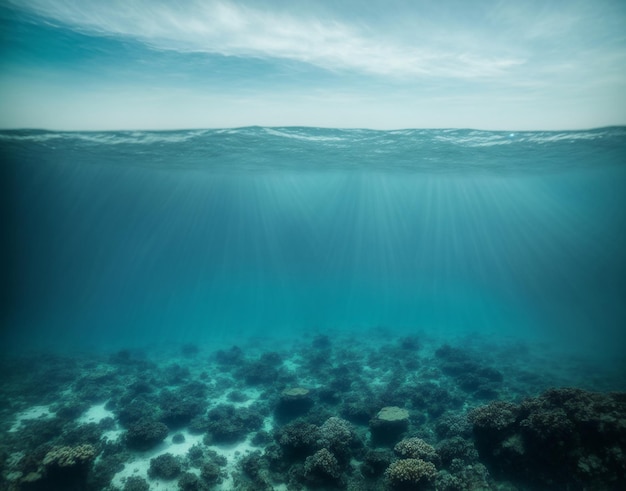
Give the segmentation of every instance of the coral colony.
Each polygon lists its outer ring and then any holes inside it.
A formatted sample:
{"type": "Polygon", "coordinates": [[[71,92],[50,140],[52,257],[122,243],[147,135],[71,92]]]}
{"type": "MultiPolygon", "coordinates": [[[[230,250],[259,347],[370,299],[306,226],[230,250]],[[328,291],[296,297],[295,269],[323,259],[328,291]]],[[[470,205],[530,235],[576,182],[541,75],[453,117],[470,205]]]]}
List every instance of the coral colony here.
{"type": "MultiPolygon", "coordinates": [[[[318,336],[278,351],[238,347],[210,352],[186,344],[176,353],[148,356],[140,352],[120,351],[105,357],[24,357],[3,365],[0,463],[4,490],[98,490],[115,491],[166,490],[444,490],[622,489],[626,481],[626,394],[551,387],[564,384],[593,385],[592,379],[582,380],[540,362],[526,346],[462,348],[418,338],[387,339],[371,334],[368,342],[318,336]]],[[[620,384],[607,375],[606,383],[620,384]]]]}

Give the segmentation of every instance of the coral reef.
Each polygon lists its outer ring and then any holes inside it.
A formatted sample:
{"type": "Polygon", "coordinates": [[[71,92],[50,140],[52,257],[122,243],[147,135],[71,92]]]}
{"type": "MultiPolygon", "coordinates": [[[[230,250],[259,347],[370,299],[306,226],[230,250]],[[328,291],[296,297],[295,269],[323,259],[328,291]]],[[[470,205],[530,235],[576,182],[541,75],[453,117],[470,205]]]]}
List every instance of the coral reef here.
{"type": "Polygon", "coordinates": [[[178,489],[181,491],[205,491],[209,489],[209,486],[199,477],[195,474],[190,472],[184,472],[180,477],[178,481],[178,489]]]}
{"type": "Polygon", "coordinates": [[[304,466],[304,475],[307,480],[317,485],[322,485],[327,482],[335,482],[341,475],[341,469],[335,456],[330,451],[323,447],[311,456],[306,458],[304,466]]]}
{"type": "Polygon", "coordinates": [[[141,450],[147,450],[157,445],[165,439],[169,431],[166,425],[157,421],[141,420],[130,425],[126,433],[125,440],[128,447],[131,448],[141,450]]]}
{"type": "Polygon", "coordinates": [[[293,387],[282,390],[275,412],[276,417],[282,422],[288,421],[304,414],[313,406],[314,402],[309,389],[298,387],[293,387]]]}
{"type": "Polygon", "coordinates": [[[555,486],[576,489],[584,487],[583,482],[598,489],[617,489],[626,485],[626,460],[623,453],[626,440],[626,400],[622,394],[601,394],[588,392],[578,389],[552,389],[535,398],[526,399],[519,405],[497,402],[476,409],[470,414],[479,455],[498,476],[507,475],[522,483],[534,486],[555,486]]]}
{"type": "Polygon", "coordinates": [[[385,476],[391,489],[400,490],[429,489],[427,488],[437,475],[437,471],[435,467],[432,463],[417,459],[410,458],[408,459],[402,459],[392,463],[385,472],[385,476]]]}
{"type": "Polygon", "coordinates": [[[330,450],[341,462],[348,462],[353,450],[362,445],[356,434],[352,428],[351,424],[347,421],[337,417],[331,417],[324,422],[319,429],[320,431],[320,437],[318,444],[330,450]]]}
{"type": "Polygon", "coordinates": [[[159,478],[167,480],[171,480],[177,477],[181,472],[181,465],[178,459],[173,455],[169,453],[164,453],[150,460],[150,466],[147,474],[152,478],[159,478]]]}
{"type": "Polygon", "coordinates": [[[43,465],[48,468],[55,467],[65,468],[72,467],[82,466],[92,461],[96,455],[96,450],[92,445],[86,444],[73,447],[58,447],[53,449],[46,454],[43,460],[43,465]]]}
{"type": "Polygon", "coordinates": [[[373,441],[379,444],[392,444],[396,442],[404,432],[408,431],[409,425],[409,414],[408,410],[395,406],[383,407],[369,423],[371,433],[373,441]]]}
{"type": "Polygon", "coordinates": [[[150,486],[146,480],[138,476],[132,476],[127,478],[124,486],[122,491],[150,491],[150,486]]]}
{"type": "Polygon", "coordinates": [[[425,461],[437,464],[439,460],[439,456],[433,447],[420,438],[414,437],[405,439],[396,444],[393,451],[401,458],[406,459],[408,458],[413,459],[421,459],[425,461]]]}
{"type": "Polygon", "coordinates": [[[531,364],[528,360],[545,360],[530,349],[495,347],[472,340],[462,347],[412,335],[392,339],[382,332],[371,339],[351,339],[315,334],[279,351],[246,345],[212,353],[174,345],[162,354],[131,349],[95,357],[37,357],[0,364],[6,375],[0,383],[0,488],[12,491],[140,491],[160,487],[192,491],[226,488],[244,491],[269,491],[273,489],[370,491],[389,490],[487,491],[551,489],[625,490],[626,395],[607,391],[623,382],[623,377],[604,378],[575,360],[551,374],[549,369],[556,362],[531,364]],[[582,385],[599,385],[604,394],[577,389],[550,389],[566,375],[582,385]]]}
{"type": "Polygon", "coordinates": [[[231,405],[220,405],[209,411],[206,420],[206,428],[210,437],[210,441],[217,443],[232,443],[244,439],[247,434],[260,428],[263,420],[262,416],[252,408],[237,408],[231,405]]]}

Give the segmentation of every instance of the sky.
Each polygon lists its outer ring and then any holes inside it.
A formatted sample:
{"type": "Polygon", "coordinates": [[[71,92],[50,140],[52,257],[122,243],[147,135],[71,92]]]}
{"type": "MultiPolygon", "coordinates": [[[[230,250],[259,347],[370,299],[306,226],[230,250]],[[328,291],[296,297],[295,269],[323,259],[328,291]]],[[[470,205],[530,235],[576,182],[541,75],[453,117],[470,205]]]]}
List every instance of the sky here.
{"type": "Polygon", "coordinates": [[[32,128],[72,130],[223,128],[257,125],[392,129],[403,128],[472,128],[498,130],[566,130],[626,124],[626,2],[622,0],[502,1],[356,0],[3,0],[0,4],[0,128],[32,128]]]}

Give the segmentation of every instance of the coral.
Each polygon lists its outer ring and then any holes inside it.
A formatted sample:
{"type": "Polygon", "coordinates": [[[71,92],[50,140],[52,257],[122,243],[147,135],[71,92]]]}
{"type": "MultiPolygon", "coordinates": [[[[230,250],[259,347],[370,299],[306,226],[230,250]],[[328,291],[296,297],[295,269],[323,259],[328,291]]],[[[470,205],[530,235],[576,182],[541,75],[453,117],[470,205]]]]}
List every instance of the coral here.
{"type": "Polygon", "coordinates": [[[131,396],[131,397],[135,397],[141,394],[145,394],[150,393],[154,391],[154,387],[148,380],[140,379],[134,382],[127,387],[127,394],[131,396]]]}
{"type": "Polygon", "coordinates": [[[236,366],[241,364],[244,360],[244,355],[242,349],[236,346],[232,346],[229,351],[220,350],[215,353],[214,357],[216,362],[221,365],[228,366],[236,366]]]}
{"type": "Polygon", "coordinates": [[[56,410],[56,416],[65,420],[69,421],[77,418],[78,416],[89,408],[89,404],[85,402],[81,401],[76,398],[74,398],[64,404],[56,410]]]}
{"type": "Polygon", "coordinates": [[[129,349],[122,349],[117,352],[110,355],[109,359],[109,363],[113,364],[117,364],[124,365],[132,363],[132,355],[129,349]]]}
{"type": "Polygon", "coordinates": [[[209,484],[213,484],[221,482],[222,475],[221,470],[218,464],[212,461],[211,461],[204,464],[201,469],[201,476],[204,481],[209,484]]]}
{"type": "Polygon", "coordinates": [[[196,444],[189,448],[187,453],[187,457],[191,466],[195,467],[199,467],[203,460],[204,456],[204,452],[201,446],[196,444]]]}
{"type": "Polygon", "coordinates": [[[89,444],[84,445],[55,447],[47,451],[41,462],[43,467],[36,469],[24,461],[23,467],[26,471],[30,466],[30,471],[22,480],[23,487],[19,489],[69,489],[85,489],[88,472],[97,454],[95,447],[89,444]],[[31,484],[35,488],[30,488],[31,484]]]}
{"type": "Polygon", "coordinates": [[[437,417],[441,415],[447,410],[461,406],[463,402],[463,398],[453,392],[431,382],[426,382],[409,387],[406,396],[411,402],[413,407],[416,409],[424,410],[433,417],[437,417]]]}
{"type": "Polygon", "coordinates": [[[525,441],[533,446],[546,448],[550,446],[552,450],[564,449],[569,445],[575,443],[576,435],[574,422],[570,420],[566,412],[561,408],[554,408],[531,413],[523,420],[519,424],[525,441]]]}
{"type": "Polygon", "coordinates": [[[458,348],[454,348],[448,345],[449,344],[444,344],[434,352],[436,357],[449,363],[461,363],[469,361],[469,355],[462,350],[458,348]]]}
{"type": "Polygon", "coordinates": [[[356,424],[363,425],[367,425],[368,423],[376,413],[376,408],[370,401],[360,400],[350,397],[345,399],[340,410],[341,415],[346,419],[356,424]]]}
{"type": "Polygon", "coordinates": [[[150,487],[148,483],[142,478],[137,476],[132,476],[127,478],[124,486],[123,491],[149,491],[150,487]]]}
{"type": "Polygon", "coordinates": [[[297,397],[307,396],[310,392],[310,390],[305,388],[299,387],[294,387],[296,388],[291,388],[283,390],[282,392],[282,396],[287,397],[294,397],[299,398],[297,397]]]}
{"type": "Polygon", "coordinates": [[[89,423],[73,427],[70,425],[66,425],[66,429],[63,438],[63,443],[68,445],[87,444],[87,443],[97,445],[100,441],[102,434],[102,429],[97,423],[89,423]]]}
{"type": "Polygon", "coordinates": [[[147,420],[141,420],[138,422],[130,425],[126,433],[125,438],[126,443],[129,448],[141,450],[146,450],[155,446],[164,440],[168,433],[168,429],[167,426],[159,422],[147,420]]]}
{"type": "Polygon", "coordinates": [[[119,444],[104,443],[102,451],[94,465],[93,469],[88,475],[88,486],[84,489],[106,489],[116,473],[124,469],[124,462],[128,456],[124,451],[123,445],[119,444]]]}
{"type": "Polygon", "coordinates": [[[108,369],[99,369],[88,373],[76,381],[73,388],[73,392],[82,400],[92,402],[103,402],[110,398],[111,394],[119,385],[114,370],[108,369]]]}
{"type": "Polygon", "coordinates": [[[376,477],[381,476],[391,463],[393,458],[393,455],[390,450],[373,450],[366,453],[361,466],[361,471],[364,476],[371,477],[376,477]]]}
{"type": "Polygon", "coordinates": [[[244,402],[250,398],[243,392],[236,390],[232,390],[234,391],[229,392],[227,396],[227,397],[229,401],[239,403],[244,402]]]}
{"type": "Polygon", "coordinates": [[[55,448],[48,452],[44,458],[43,462],[44,466],[70,467],[83,465],[93,460],[97,454],[95,447],[89,444],[85,444],[73,447],[64,446],[55,448]]]}
{"type": "Polygon", "coordinates": [[[150,466],[147,474],[152,478],[159,478],[167,480],[175,479],[181,472],[181,465],[178,459],[173,455],[169,453],[165,453],[150,460],[150,466]]]}
{"type": "Polygon", "coordinates": [[[404,350],[415,351],[420,350],[420,344],[418,336],[408,336],[402,338],[399,340],[400,348],[404,350]]]}
{"type": "Polygon", "coordinates": [[[319,485],[327,481],[336,481],[341,475],[341,469],[335,456],[326,448],[322,448],[313,455],[306,458],[304,468],[305,472],[304,473],[306,479],[319,485]]]}
{"type": "MultiPolygon", "coordinates": [[[[480,464],[466,466],[461,464],[452,474],[444,471],[438,472],[435,483],[435,487],[437,491],[467,491],[496,489],[493,483],[485,466],[480,464]]],[[[512,486],[510,487],[498,487],[497,489],[506,490],[519,489],[512,486]]]]}
{"type": "Polygon", "coordinates": [[[349,391],[351,389],[353,382],[358,379],[359,366],[355,367],[351,362],[350,364],[342,364],[330,369],[330,374],[331,378],[327,385],[331,389],[344,393],[349,391]]]}
{"type": "Polygon", "coordinates": [[[453,460],[457,459],[465,463],[470,463],[478,460],[478,454],[472,442],[459,437],[453,437],[453,438],[441,441],[438,446],[437,451],[444,466],[447,466],[451,464],[453,460]]]}
{"type": "Polygon", "coordinates": [[[436,468],[432,463],[424,461],[420,459],[401,459],[391,464],[385,472],[385,476],[391,488],[400,490],[407,489],[418,489],[425,486],[437,476],[437,472],[436,468]]]}
{"type": "Polygon", "coordinates": [[[313,400],[309,389],[298,387],[294,387],[283,390],[277,405],[275,414],[279,421],[288,421],[304,414],[313,406],[313,400]]]}
{"type": "Polygon", "coordinates": [[[504,432],[517,422],[516,421],[519,414],[519,410],[514,404],[500,401],[496,401],[485,406],[479,407],[470,412],[468,416],[470,422],[473,424],[474,432],[496,433],[500,433],[504,432]]]}
{"type": "Polygon", "coordinates": [[[267,461],[262,457],[260,452],[257,451],[242,458],[239,463],[243,475],[240,477],[248,484],[250,484],[251,489],[264,490],[272,490],[273,488],[270,482],[267,469],[267,461]]]}
{"type": "Polygon", "coordinates": [[[385,407],[381,409],[377,415],[377,419],[388,422],[404,421],[408,420],[409,412],[405,409],[393,406],[391,407],[385,407]]]}
{"type": "Polygon", "coordinates": [[[470,414],[478,453],[495,474],[513,476],[521,482],[535,487],[609,489],[626,489],[626,466],[622,451],[626,437],[626,405],[623,394],[597,394],[578,389],[551,389],[538,397],[525,400],[518,406],[505,403],[493,403],[475,410],[470,414]]]}
{"type": "Polygon", "coordinates": [[[209,390],[206,384],[202,382],[196,381],[192,381],[180,387],[179,393],[185,397],[197,399],[205,399],[208,394],[209,390]]]}
{"type": "Polygon", "coordinates": [[[321,436],[320,429],[315,425],[302,422],[297,422],[285,426],[277,431],[275,438],[287,456],[292,457],[304,456],[316,449],[317,443],[321,436]]]}
{"type": "Polygon", "coordinates": [[[331,417],[325,421],[320,428],[321,437],[327,446],[349,446],[354,438],[354,434],[350,423],[347,421],[337,417],[331,417]]]}
{"type": "Polygon", "coordinates": [[[533,396],[553,380],[596,381],[599,389],[620,388],[624,379],[586,364],[559,365],[557,357],[549,364],[531,364],[534,354],[529,351],[525,360],[516,360],[477,339],[467,344],[476,350],[443,347],[433,356],[429,338],[401,338],[382,335],[378,342],[342,337],[319,338],[311,349],[315,333],[298,342],[288,364],[282,364],[283,352],[253,355],[235,348],[218,355],[182,353],[176,344],[155,364],[122,354],[112,366],[103,355],[73,357],[71,366],[59,359],[46,359],[46,370],[32,362],[32,375],[22,359],[17,367],[0,362],[7,375],[1,383],[0,454],[1,488],[12,490],[111,490],[138,491],[161,488],[200,491],[225,487],[246,491],[269,491],[273,489],[371,491],[399,489],[454,491],[533,489],[605,490],[626,488],[626,394],[596,394],[578,389],[555,389],[533,396]],[[145,451],[142,458],[153,459],[150,474],[118,481],[122,470],[135,460],[135,450],[145,451]],[[111,417],[90,424],[77,416],[105,393],[111,417]],[[245,440],[255,448],[229,457],[230,468],[209,446],[245,440]],[[311,406],[294,420],[290,414],[285,424],[277,417],[277,407],[294,409],[302,401],[311,406]],[[260,390],[252,390],[240,376],[255,368],[262,369],[260,390]],[[159,441],[178,442],[187,441],[166,451],[182,455],[158,457],[159,441]],[[505,379],[501,402],[481,403],[477,399],[498,392],[505,379]],[[200,433],[200,443],[187,452],[186,447],[196,442],[176,426],[200,433]],[[79,447],[89,444],[99,457],[80,456],[79,447]],[[263,431],[265,418],[274,420],[273,430],[263,431]],[[54,389],[44,386],[49,367],[54,389]],[[169,482],[159,481],[162,464],[169,482]],[[544,368],[539,376],[527,371],[544,368]],[[114,437],[122,425],[123,438],[114,437]]]}
{"type": "Polygon", "coordinates": [[[320,428],[320,437],[318,444],[330,450],[342,463],[346,463],[350,460],[351,452],[351,447],[355,445],[356,441],[356,436],[349,422],[337,417],[331,417],[324,422],[320,428]]]}
{"type": "Polygon", "coordinates": [[[163,385],[179,385],[186,381],[190,376],[190,370],[186,367],[182,367],[176,363],[167,366],[163,371],[163,385]]]}
{"type": "Polygon", "coordinates": [[[210,434],[212,441],[218,443],[232,443],[244,439],[246,435],[260,428],[264,418],[252,408],[236,408],[230,405],[221,405],[209,411],[207,417],[206,428],[210,434]]]}
{"type": "Polygon", "coordinates": [[[404,439],[395,445],[394,452],[400,457],[404,459],[410,458],[413,459],[421,459],[430,462],[435,463],[440,459],[433,447],[420,438],[413,437],[413,438],[404,439]]]}
{"type": "Polygon", "coordinates": [[[472,427],[465,414],[445,414],[437,419],[435,425],[435,432],[439,438],[447,438],[460,437],[469,438],[472,434],[472,427]]]}
{"type": "Polygon", "coordinates": [[[263,446],[272,441],[272,437],[268,432],[264,431],[257,431],[251,440],[251,444],[254,446],[263,446]]]}
{"type": "Polygon", "coordinates": [[[178,489],[181,491],[204,491],[209,489],[206,483],[201,480],[198,476],[190,472],[184,472],[181,476],[178,482],[178,489]]]}
{"type": "Polygon", "coordinates": [[[142,420],[158,420],[158,412],[156,409],[156,405],[151,402],[144,396],[144,397],[133,398],[130,402],[124,404],[124,401],[120,401],[120,408],[118,412],[118,419],[123,426],[129,426],[142,420]]]}
{"type": "Polygon", "coordinates": [[[39,446],[55,439],[59,435],[63,433],[64,423],[61,419],[56,417],[49,419],[31,419],[23,422],[20,431],[20,437],[22,444],[25,444],[29,448],[33,449],[39,446]]]}
{"type": "Polygon", "coordinates": [[[279,370],[276,366],[280,364],[280,360],[276,360],[272,355],[266,354],[256,361],[246,363],[237,370],[237,377],[245,380],[246,383],[252,385],[260,385],[275,382],[279,375],[279,370]]]}
{"type": "Polygon", "coordinates": [[[312,347],[318,349],[327,349],[331,347],[332,345],[331,341],[329,337],[325,335],[317,335],[313,340],[311,344],[312,347]]]}
{"type": "Polygon", "coordinates": [[[334,390],[336,389],[328,387],[326,388],[320,388],[317,392],[318,399],[322,402],[327,404],[334,405],[338,404],[341,400],[341,396],[342,390],[340,389],[334,390]]]}
{"type": "Polygon", "coordinates": [[[161,421],[173,428],[183,426],[189,423],[194,417],[203,413],[206,408],[206,403],[202,397],[196,397],[188,395],[183,387],[182,389],[176,391],[162,390],[159,396],[159,403],[161,410],[161,421]]]}
{"type": "Polygon", "coordinates": [[[409,424],[409,412],[405,409],[394,406],[382,408],[378,413],[369,423],[372,439],[376,444],[394,444],[408,428],[409,424]]]}
{"type": "Polygon", "coordinates": [[[467,392],[471,392],[476,398],[492,398],[497,396],[497,392],[503,380],[503,375],[498,371],[490,367],[486,367],[474,359],[475,357],[460,349],[444,345],[435,352],[436,356],[440,361],[442,371],[453,378],[461,389],[467,392]]]}
{"type": "Polygon", "coordinates": [[[172,443],[177,444],[181,444],[185,442],[185,438],[183,434],[181,433],[177,433],[173,435],[172,439],[172,443]]]}

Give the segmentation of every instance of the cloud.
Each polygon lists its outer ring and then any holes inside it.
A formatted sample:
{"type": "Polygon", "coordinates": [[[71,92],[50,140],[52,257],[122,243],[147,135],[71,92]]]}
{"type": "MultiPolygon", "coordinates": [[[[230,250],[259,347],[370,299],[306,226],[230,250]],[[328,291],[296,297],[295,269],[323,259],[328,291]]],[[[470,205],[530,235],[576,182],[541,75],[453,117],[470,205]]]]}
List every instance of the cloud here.
{"type": "Polygon", "coordinates": [[[264,9],[222,0],[213,0],[166,3],[158,0],[117,1],[21,0],[13,2],[17,8],[25,9],[79,31],[94,35],[117,36],[135,39],[156,49],[303,62],[333,71],[352,71],[379,76],[406,77],[480,78],[501,76],[511,69],[524,63],[523,58],[474,50],[468,53],[461,42],[455,49],[432,42],[414,42],[409,38],[393,37],[370,26],[343,21],[328,15],[299,14],[277,9],[264,9]]]}

